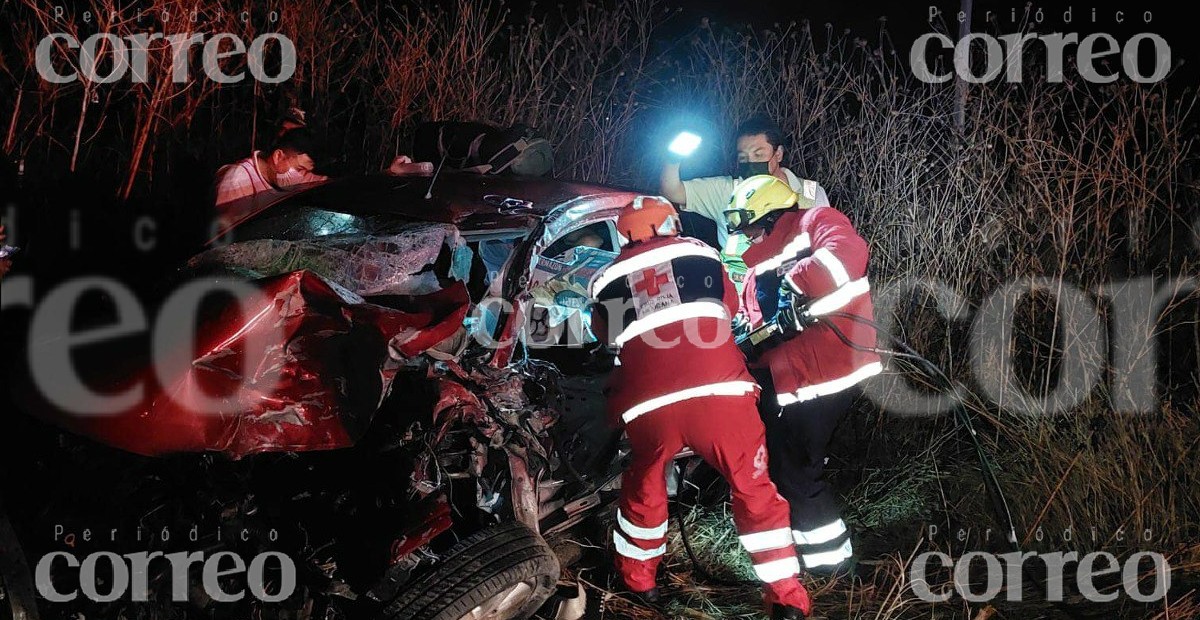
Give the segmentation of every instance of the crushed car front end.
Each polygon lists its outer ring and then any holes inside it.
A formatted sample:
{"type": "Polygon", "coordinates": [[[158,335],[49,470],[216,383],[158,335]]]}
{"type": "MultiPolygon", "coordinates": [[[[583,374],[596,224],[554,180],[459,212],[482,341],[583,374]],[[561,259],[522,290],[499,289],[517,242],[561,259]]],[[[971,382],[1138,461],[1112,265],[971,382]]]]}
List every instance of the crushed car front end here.
{"type": "Polygon", "coordinates": [[[34,395],[26,402],[38,415],[96,443],[95,449],[146,456],[137,467],[166,470],[158,477],[190,485],[186,501],[164,489],[127,489],[129,505],[144,504],[145,521],[168,528],[183,515],[216,527],[261,521],[255,532],[271,531],[279,520],[295,524],[288,554],[304,561],[305,586],[292,607],[309,609],[319,599],[333,618],[341,608],[386,618],[448,618],[490,609],[497,617],[527,617],[554,592],[560,561],[542,535],[565,533],[599,505],[599,490],[612,470],[601,454],[613,437],[590,437],[595,419],[563,419],[571,411],[596,412],[595,403],[572,407],[563,393],[564,375],[537,353],[544,346],[586,356],[586,279],[616,254],[616,237],[573,248],[572,232],[590,227],[602,236],[630,192],[540,180],[529,183],[464,176],[445,179],[427,200],[424,180],[367,179],[358,185],[330,184],[302,192],[247,218],[197,255],[179,272],[176,284],[242,291],[206,303],[170,350],[176,362],[166,373],[149,361],[94,365],[95,385],[126,386],[133,375],[150,386],[140,400],[109,416],[78,416],[34,395]],[[533,314],[547,318],[566,335],[533,344],[527,326],[533,314]],[[172,498],[188,508],[162,509],[172,498]],[[479,568],[480,553],[495,558],[479,568]]]}

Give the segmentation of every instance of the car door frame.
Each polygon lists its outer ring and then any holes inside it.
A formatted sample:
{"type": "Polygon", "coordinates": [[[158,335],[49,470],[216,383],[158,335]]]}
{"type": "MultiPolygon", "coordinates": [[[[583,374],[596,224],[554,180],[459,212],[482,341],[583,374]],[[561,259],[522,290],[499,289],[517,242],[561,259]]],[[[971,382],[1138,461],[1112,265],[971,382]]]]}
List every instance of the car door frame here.
{"type": "Polygon", "coordinates": [[[489,365],[500,368],[511,363],[517,344],[523,341],[525,324],[532,301],[531,289],[533,260],[559,239],[572,230],[601,221],[615,221],[621,209],[631,201],[634,193],[616,192],[612,194],[582,196],[567,202],[550,211],[522,243],[518,244],[502,270],[501,298],[509,302],[503,306],[492,335],[493,351],[489,365]]]}

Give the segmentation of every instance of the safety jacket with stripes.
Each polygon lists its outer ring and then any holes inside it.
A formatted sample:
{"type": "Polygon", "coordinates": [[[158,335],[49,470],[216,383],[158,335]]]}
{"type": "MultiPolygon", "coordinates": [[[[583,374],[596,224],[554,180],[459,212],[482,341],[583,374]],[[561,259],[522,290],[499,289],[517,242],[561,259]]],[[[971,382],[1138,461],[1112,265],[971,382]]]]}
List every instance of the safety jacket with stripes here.
{"type": "Polygon", "coordinates": [[[846,216],[832,207],[815,207],[810,209],[790,211],[781,216],[771,232],[748,249],[742,256],[750,273],[742,292],[742,310],[753,328],[773,319],[779,307],[781,287],[786,287],[808,299],[810,314],[823,319],[791,339],[765,352],[756,364],[769,367],[775,387],[777,404],[782,407],[843,391],[882,371],[878,354],[854,348],[843,342],[825,321],[831,322],[852,342],[863,347],[876,347],[875,329],[857,321],[830,313],[847,313],[873,321],[873,309],[867,275],[868,246],[846,216]]]}
{"type": "Polygon", "coordinates": [[[593,332],[598,339],[619,350],[616,366],[605,389],[611,422],[627,423],[658,408],[688,399],[719,395],[743,395],[758,389],[731,334],[731,320],[738,308],[737,294],[716,250],[692,238],[664,237],[626,245],[616,260],[595,276],[591,284],[593,332]]]}

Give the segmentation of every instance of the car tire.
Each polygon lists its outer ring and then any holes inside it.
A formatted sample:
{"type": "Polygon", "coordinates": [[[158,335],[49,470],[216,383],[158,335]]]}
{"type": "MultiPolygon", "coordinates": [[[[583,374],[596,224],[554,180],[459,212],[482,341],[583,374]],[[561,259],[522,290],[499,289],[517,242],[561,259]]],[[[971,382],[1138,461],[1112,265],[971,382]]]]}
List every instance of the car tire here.
{"type": "Polygon", "coordinates": [[[438,567],[406,588],[384,608],[379,618],[389,620],[454,620],[474,618],[523,619],[531,617],[554,592],[560,573],[559,560],[540,535],[519,522],[509,522],[488,528],[460,542],[447,553],[438,567]]]}

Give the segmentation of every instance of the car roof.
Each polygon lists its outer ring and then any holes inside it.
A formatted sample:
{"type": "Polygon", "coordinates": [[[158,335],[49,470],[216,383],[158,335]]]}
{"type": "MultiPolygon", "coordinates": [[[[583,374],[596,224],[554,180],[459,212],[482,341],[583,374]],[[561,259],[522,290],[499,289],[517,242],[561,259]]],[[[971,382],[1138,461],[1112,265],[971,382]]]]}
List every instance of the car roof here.
{"type": "Polygon", "coordinates": [[[599,185],[543,178],[496,176],[444,171],[431,186],[432,176],[397,176],[377,175],[336,179],[275,200],[241,222],[256,218],[259,214],[295,207],[306,207],[353,213],[393,214],[414,220],[453,224],[464,232],[533,228],[540,219],[569,204],[571,211],[616,208],[632,199],[636,192],[599,185]]]}

